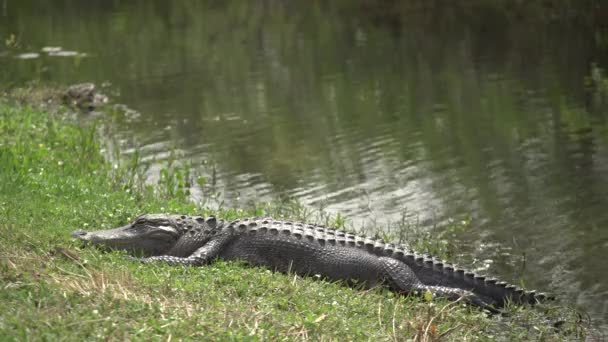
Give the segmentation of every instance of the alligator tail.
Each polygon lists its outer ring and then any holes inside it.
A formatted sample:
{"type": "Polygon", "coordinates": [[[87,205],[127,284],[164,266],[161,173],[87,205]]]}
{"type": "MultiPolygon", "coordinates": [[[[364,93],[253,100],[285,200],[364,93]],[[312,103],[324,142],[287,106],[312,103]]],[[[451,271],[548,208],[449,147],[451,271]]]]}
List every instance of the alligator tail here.
{"type": "Polygon", "coordinates": [[[405,249],[399,248],[392,249],[390,243],[385,246],[385,253],[390,256],[405,263],[412,268],[422,282],[427,285],[431,285],[460,288],[471,291],[476,294],[492,300],[494,305],[498,307],[502,307],[508,302],[512,302],[516,304],[535,304],[542,301],[555,299],[554,297],[545,293],[538,292],[531,290],[525,290],[518,286],[492,278],[476,274],[473,272],[467,271],[447,262],[436,259],[431,256],[427,256],[411,252],[405,249]]]}

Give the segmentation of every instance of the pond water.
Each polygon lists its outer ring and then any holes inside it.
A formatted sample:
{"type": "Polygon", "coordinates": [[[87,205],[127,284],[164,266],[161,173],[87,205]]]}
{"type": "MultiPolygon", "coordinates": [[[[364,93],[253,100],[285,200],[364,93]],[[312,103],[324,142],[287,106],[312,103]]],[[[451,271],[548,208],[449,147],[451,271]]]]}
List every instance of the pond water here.
{"type": "Polygon", "coordinates": [[[109,95],[140,114],[119,124],[117,136],[126,147],[138,145],[145,160],[154,160],[150,173],[152,178],[172,149],[180,160],[190,161],[195,172],[212,179],[226,206],[242,207],[281,196],[293,197],[307,206],[341,214],[356,224],[386,225],[403,219],[430,226],[452,220],[470,219],[470,227],[460,235],[473,262],[510,281],[521,279],[527,287],[548,290],[589,311],[598,321],[608,321],[608,26],[606,6],[561,9],[548,3],[524,6],[482,1],[461,4],[429,1],[206,1],[71,1],[49,2],[0,0],[0,82],[14,86],[33,79],[68,84],[81,82],[110,83],[109,95]]]}

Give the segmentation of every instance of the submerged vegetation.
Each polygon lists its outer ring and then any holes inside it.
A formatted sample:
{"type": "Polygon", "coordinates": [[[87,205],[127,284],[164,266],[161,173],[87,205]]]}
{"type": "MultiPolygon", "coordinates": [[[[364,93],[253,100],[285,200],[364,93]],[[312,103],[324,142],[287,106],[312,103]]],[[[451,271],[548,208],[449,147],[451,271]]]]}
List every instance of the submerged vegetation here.
{"type": "MultiPolygon", "coordinates": [[[[80,126],[59,111],[50,112],[1,100],[0,106],[0,265],[0,340],[163,339],[199,338],[342,339],[416,340],[425,341],[447,339],[464,340],[502,338],[517,340],[530,339],[582,339],[588,333],[585,322],[574,310],[552,304],[534,308],[510,308],[508,317],[488,316],[482,311],[456,303],[426,298],[398,296],[383,289],[364,291],[328,282],[275,273],[261,268],[247,267],[238,263],[217,262],[208,267],[196,268],[138,264],[129,261],[119,252],[103,253],[95,248],[82,248],[69,238],[69,232],[79,228],[92,229],[110,228],[126,222],[142,212],[161,212],[213,214],[227,218],[255,215],[273,215],[315,220],[342,226],[348,221],[344,218],[312,213],[294,202],[257,204],[245,209],[221,208],[213,211],[189,200],[187,188],[193,181],[203,185],[206,180],[196,177],[187,167],[171,164],[164,167],[157,185],[144,184],[138,154],[126,161],[104,159],[96,123],[80,126]]],[[[438,253],[449,254],[448,247],[427,244],[438,253]]]]}

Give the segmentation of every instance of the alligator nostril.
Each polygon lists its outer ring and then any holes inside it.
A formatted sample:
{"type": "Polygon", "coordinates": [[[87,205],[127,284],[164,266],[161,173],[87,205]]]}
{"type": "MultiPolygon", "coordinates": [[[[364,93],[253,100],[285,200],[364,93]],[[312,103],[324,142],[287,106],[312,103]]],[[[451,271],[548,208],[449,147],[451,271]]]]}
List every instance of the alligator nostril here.
{"type": "Polygon", "coordinates": [[[86,231],[78,230],[71,233],[72,238],[73,237],[80,237],[86,235],[87,233],[86,231]]]}

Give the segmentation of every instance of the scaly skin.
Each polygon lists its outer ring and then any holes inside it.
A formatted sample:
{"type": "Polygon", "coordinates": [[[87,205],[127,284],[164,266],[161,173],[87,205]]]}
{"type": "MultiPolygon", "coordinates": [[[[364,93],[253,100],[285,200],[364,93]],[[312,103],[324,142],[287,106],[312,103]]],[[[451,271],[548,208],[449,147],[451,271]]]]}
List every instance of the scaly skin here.
{"type": "Polygon", "coordinates": [[[383,283],[395,291],[403,293],[419,293],[429,291],[436,295],[455,300],[462,297],[468,302],[494,312],[508,301],[533,304],[548,297],[544,294],[526,290],[466,271],[446,262],[415,253],[404,246],[397,246],[383,241],[311,224],[263,218],[244,219],[227,222],[211,217],[206,218],[167,214],[147,214],[137,217],[133,223],[115,229],[90,232],[75,231],[72,235],[82,241],[146,255],[141,261],[200,266],[207,264],[217,258],[228,260],[243,260],[251,264],[263,266],[282,272],[294,272],[300,275],[320,275],[332,280],[356,281],[370,287],[383,283]]]}

